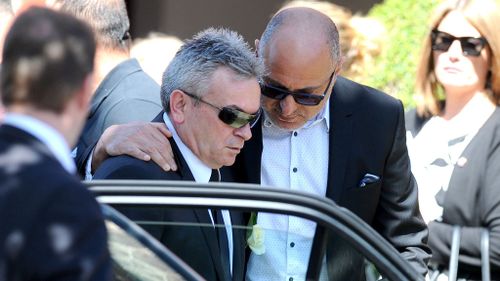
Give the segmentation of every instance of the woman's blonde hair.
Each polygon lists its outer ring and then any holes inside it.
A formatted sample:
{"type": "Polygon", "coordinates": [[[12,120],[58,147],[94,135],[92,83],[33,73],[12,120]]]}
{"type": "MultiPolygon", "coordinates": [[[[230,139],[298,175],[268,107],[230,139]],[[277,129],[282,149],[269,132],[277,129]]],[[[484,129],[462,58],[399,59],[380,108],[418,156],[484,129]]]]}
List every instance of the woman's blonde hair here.
{"type": "Polygon", "coordinates": [[[500,102],[500,7],[499,0],[448,0],[439,5],[431,19],[429,31],[424,41],[419,64],[416,75],[416,87],[415,98],[418,115],[424,117],[428,117],[437,115],[442,111],[443,107],[442,98],[439,93],[442,87],[437,80],[434,71],[434,65],[431,42],[431,31],[436,28],[447,14],[451,11],[456,11],[462,14],[467,21],[476,28],[479,32],[487,41],[491,56],[490,74],[487,83],[491,85],[487,89],[491,100],[498,106],[500,102]]]}

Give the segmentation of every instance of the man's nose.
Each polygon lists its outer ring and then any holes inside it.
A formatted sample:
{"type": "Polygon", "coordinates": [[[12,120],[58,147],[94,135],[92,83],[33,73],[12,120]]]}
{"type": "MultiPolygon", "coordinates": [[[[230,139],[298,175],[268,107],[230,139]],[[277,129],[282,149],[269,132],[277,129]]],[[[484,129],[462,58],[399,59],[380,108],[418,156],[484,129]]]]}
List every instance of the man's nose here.
{"type": "Polygon", "coordinates": [[[235,135],[236,135],[242,138],[246,141],[250,139],[252,136],[250,125],[249,123],[242,127],[235,129],[235,135]]]}
{"type": "Polygon", "coordinates": [[[292,114],[296,111],[297,107],[297,104],[294,99],[292,95],[289,95],[280,101],[280,105],[281,113],[282,115],[287,116],[292,114]]]}

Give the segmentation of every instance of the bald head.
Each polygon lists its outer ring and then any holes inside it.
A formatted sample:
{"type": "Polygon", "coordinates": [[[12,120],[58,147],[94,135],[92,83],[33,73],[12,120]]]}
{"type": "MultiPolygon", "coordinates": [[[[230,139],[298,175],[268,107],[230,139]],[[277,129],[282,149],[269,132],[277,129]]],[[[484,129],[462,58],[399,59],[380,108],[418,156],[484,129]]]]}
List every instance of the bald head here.
{"type": "Polygon", "coordinates": [[[339,33],[333,21],[326,15],[314,9],[303,7],[293,7],[281,10],[275,14],[268,24],[259,42],[259,54],[263,57],[269,46],[273,44],[287,44],[290,46],[295,46],[300,51],[307,51],[307,49],[322,49],[327,48],[334,63],[339,63],[341,56],[339,42],[339,33]]]}

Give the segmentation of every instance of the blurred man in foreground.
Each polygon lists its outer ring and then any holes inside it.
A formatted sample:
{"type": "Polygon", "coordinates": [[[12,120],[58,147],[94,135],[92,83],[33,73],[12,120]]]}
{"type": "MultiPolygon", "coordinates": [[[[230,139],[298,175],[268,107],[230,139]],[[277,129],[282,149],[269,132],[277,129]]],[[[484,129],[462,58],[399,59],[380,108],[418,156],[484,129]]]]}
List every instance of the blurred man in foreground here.
{"type": "Polygon", "coordinates": [[[95,44],[92,32],[86,24],[68,15],[43,8],[30,8],[16,19],[5,40],[1,76],[2,101],[6,108],[6,116],[0,130],[0,280],[109,280],[111,275],[111,264],[107,246],[107,236],[99,206],[91,194],[79,181],[75,174],[76,170],[69,148],[75,144],[87,115],[91,91],[95,44]]]}

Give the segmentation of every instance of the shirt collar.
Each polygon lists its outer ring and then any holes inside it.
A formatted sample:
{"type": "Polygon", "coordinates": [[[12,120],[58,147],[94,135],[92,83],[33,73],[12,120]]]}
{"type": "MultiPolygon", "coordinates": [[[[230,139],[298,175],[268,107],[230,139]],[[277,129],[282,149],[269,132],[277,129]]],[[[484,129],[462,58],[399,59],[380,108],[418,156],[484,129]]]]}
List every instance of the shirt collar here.
{"type": "Polygon", "coordinates": [[[13,113],[9,113],[5,115],[3,123],[20,129],[29,133],[46,145],[67,172],[72,174],[76,172],[76,167],[73,159],[70,155],[70,150],[68,144],[62,135],[62,134],[48,124],[36,118],[26,115],[13,113]]]}
{"type": "Polygon", "coordinates": [[[176,131],[171,121],[166,113],[163,114],[163,119],[168,129],[170,130],[177,145],[191,171],[196,182],[204,183],[208,183],[211,175],[212,169],[202,162],[182,141],[176,131]]]}
{"type": "MultiPolygon", "coordinates": [[[[316,116],[306,122],[303,127],[300,128],[296,130],[299,130],[305,128],[309,128],[323,122],[324,120],[327,132],[329,132],[330,128],[330,104],[329,99],[325,101],[325,106],[320,110],[316,116]]],[[[265,111],[264,110],[263,118],[264,118],[263,122],[263,126],[266,127],[273,127],[279,129],[281,129],[280,128],[274,125],[269,117],[265,111]]]]}

